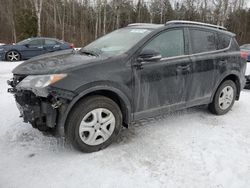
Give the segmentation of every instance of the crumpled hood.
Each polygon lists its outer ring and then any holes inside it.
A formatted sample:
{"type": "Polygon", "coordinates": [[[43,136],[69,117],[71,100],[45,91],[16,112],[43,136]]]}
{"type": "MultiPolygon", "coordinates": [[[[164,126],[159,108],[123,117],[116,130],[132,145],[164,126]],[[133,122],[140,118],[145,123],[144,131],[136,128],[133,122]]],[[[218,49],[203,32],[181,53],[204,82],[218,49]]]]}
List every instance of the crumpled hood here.
{"type": "Polygon", "coordinates": [[[102,57],[88,56],[80,53],[74,50],[70,49],[71,50],[65,50],[57,52],[50,53],[33,58],[21,64],[15,68],[12,72],[13,74],[28,75],[49,74],[62,73],[66,70],[69,71],[70,69],[74,69],[78,68],[82,66],[86,66],[90,63],[97,62],[105,59],[108,57],[102,57]]]}

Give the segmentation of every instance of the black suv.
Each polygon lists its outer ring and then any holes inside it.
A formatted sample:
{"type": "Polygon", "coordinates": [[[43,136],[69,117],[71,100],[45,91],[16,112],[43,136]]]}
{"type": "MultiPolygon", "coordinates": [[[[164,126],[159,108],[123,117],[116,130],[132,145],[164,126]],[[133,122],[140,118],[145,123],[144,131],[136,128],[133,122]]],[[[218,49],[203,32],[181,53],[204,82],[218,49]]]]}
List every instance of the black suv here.
{"type": "Polygon", "coordinates": [[[175,110],[201,105],[209,104],[209,110],[213,113],[219,115],[227,113],[233,105],[235,100],[238,100],[245,81],[244,75],[246,67],[246,62],[241,56],[239,47],[235,39],[236,35],[219,26],[196,22],[182,21],[169,21],[165,25],[151,24],[131,24],[124,28],[115,31],[100,38],[78,51],[71,50],[43,55],[24,62],[13,70],[13,79],[7,82],[11,87],[8,91],[14,94],[18,107],[25,122],[31,123],[33,127],[45,132],[52,131],[66,138],[76,148],[86,152],[92,152],[105,148],[116,139],[123,126],[128,127],[131,123],[141,119],[155,116],[175,110]]]}

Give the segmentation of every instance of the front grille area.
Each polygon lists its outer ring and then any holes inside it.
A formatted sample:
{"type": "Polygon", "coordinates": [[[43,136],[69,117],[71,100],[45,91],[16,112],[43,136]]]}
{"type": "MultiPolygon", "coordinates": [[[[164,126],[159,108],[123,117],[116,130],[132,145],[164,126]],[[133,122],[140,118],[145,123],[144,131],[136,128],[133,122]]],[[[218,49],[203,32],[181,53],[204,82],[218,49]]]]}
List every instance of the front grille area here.
{"type": "MultiPolygon", "coordinates": [[[[20,112],[20,117],[22,117],[25,123],[26,122],[32,124],[33,127],[43,131],[51,130],[55,128],[56,124],[58,109],[61,106],[63,99],[59,99],[57,95],[56,96],[56,91],[53,90],[54,92],[52,96],[51,94],[47,97],[42,97],[35,94],[32,90],[27,89],[17,89],[17,85],[27,76],[23,75],[14,75],[12,79],[8,81],[9,86],[11,87],[7,90],[14,95],[17,105],[18,108],[20,112]]],[[[68,94],[65,91],[64,93],[68,94]]]]}
{"type": "Polygon", "coordinates": [[[36,97],[34,93],[30,91],[20,91],[15,93],[15,98],[18,103],[22,106],[27,105],[39,105],[41,101],[40,100],[38,97],[36,97]]]}
{"type": "Polygon", "coordinates": [[[57,114],[57,110],[53,108],[51,104],[47,98],[44,98],[38,97],[31,91],[25,90],[21,90],[23,91],[16,91],[14,94],[16,101],[18,104],[21,115],[21,117],[23,117],[24,122],[27,122],[31,123],[34,128],[37,128],[42,131],[46,131],[47,130],[55,127],[56,120],[57,114]]]}

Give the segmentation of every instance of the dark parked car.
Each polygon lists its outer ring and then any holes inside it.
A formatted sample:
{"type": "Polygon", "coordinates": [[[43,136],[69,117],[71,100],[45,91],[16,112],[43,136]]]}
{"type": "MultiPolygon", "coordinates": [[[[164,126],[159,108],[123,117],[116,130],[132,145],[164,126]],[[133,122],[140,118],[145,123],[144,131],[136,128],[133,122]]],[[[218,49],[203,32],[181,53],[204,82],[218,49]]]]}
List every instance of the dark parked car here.
{"type": "Polygon", "coordinates": [[[12,45],[4,45],[0,46],[0,60],[13,61],[17,61],[29,59],[33,57],[47,53],[56,51],[69,49],[74,47],[73,44],[56,39],[52,38],[37,37],[35,38],[31,38],[24,40],[12,45]]]}
{"type": "Polygon", "coordinates": [[[240,48],[243,55],[247,60],[247,66],[246,75],[245,73],[246,77],[246,84],[245,88],[248,89],[250,89],[250,44],[245,44],[240,47],[240,48]]]}
{"type": "Polygon", "coordinates": [[[90,152],[97,151],[106,147],[116,139],[123,126],[127,127],[137,121],[171,111],[195,106],[209,104],[209,110],[213,113],[219,115],[227,113],[232,107],[235,101],[239,99],[241,91],[245,83],[246,60],[241,57],[240,49],[235,39],[235,34],[227,31],[223,27],[201,23],[184,21],[171,21],[164,25],[150,24],[132,24],[127,27],[117,30],[96,40],[77,52],[71,50],[47,54],[27,61],[13,70],[14,78],[8,82],[11,87],[8,91],[14,94],[18,107],[25,122],[29,122],[35,127],[42,131],[54,131],[60,135],[65,135],[67,140],[75,147],[84,152],[90,152]]]}

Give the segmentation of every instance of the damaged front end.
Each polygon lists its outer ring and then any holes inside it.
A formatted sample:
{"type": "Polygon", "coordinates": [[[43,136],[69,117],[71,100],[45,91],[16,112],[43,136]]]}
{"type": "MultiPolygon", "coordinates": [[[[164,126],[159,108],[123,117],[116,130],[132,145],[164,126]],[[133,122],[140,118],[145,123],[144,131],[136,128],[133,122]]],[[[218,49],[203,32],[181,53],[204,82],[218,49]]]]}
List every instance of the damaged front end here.
{"type": "Polygon", "coordinates": [[[24,122],[29,123],[35,128],[37,128],[41,131],[50,132],[56,133],[56,125],[70,101],[74,98],[75,94],[72,92],[53,87],[52,84],[57,82],[67,76],[66,74],[54,74],[52,75],[31,75],[27,76],[21,75],[14,75],[13,79],[7,81],[8,85],[12,87],[8,89],[8,92],[14,94],[17,105],[20,112],[20,117],[23,117],[24,122]]]}

